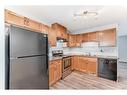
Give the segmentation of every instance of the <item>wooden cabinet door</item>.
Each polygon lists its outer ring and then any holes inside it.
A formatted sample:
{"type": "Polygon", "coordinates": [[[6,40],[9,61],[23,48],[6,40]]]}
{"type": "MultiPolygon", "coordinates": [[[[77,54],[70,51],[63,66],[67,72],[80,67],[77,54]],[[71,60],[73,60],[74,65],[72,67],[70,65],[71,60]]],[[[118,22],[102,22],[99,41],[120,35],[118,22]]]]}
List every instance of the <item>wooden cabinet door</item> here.
{"type": "Polygon", "coordinates": [[[88,33],[84,33],[86,34],[83,34],[83,42],[88,42],[88,33]]]}
{"type": "Polygon", "coordinates": [[[57,23],[53,23],[55,24],[52,24],[52,28],[56,31],[56,35],[57,37],[61,37],[62,33],[61,34],[61,30],[58,24],[57,23]]]}
{"type": "Polygon", "coordinates": [[[88,58],[87,71],[89,73],[93,74],[97,74],[97,58],[88,58]]]}
{"type": "Polygon", "coordinates": [[[81,34],[77,34],[76,37],[76,46],[80,47],[82,42],[82,35],[81,34]]]}
{"type": "Polygon", "coordinates": [[[82,68],[83,58],[84,57],[80,56],[78,58],[78,70],[81,71],[82,71],[82,68]]]}
{"type": "Polygon", "coordinates": [[[50,62],[49,65],[49,85],[51,86],[55,81],[55,70],[56,68],[54,63],[50,62]]]}
{"type": "Polygon", "coordinates": [[[33,30],[41,32],[41,23],[39,23],[35,21],[25,17],[24,19],[24,23],[25,27],[27,27],[33,30]]]}
{"type": "Polygon", "coordinates": [[[68,42],[69,47],[75,47],[76,45],[76,35],[73,35],[69,34],[69,44],[68,42]]]}
{"type": "Polygon", "coordinates": [[[62,33],[64,39],[68,40],[68,36],[66,31],[63,31],[63,35],[62,33]]]}
{"type": "Polygon", "coordinates": [[[60,32],[61,34],[61,38],[64,38],[65,36],[65,30],[64,32],[61,28],[60,32]]]}
{"type": "Polygon", "coordinates": [[[11,24],[17,25],[20,26],[24,26],[24,17],[22,16],[20,16],[10,11],[6,10],[5,11],[5,22],[11,24]]]}
{"type": "Polygon", "coordinates": [[[64,34],[64,40],[65,38],[68,42],[68,35],[66,31],[64,34]]]}
{"type": "Polygon", "coordinates": [[[56,46],[56,31],[51,28],[49,29],[48,38],[49,42],[51,46],[56,46]]]}
{"type": "Polygon", "coordinates": [[[74,60],[73,58],[74,62],[73,61],[74,64],[74,70],[79,70],[79,67],[78,56],[74,56],[74,60]]]}
{"type": "Polygon", "coordinates": [[[53,23],[55,24],[52,24],[52,28],[56,30],[57,34],[57,37],[64,38],[66,39],[66,35],[65,34],[67,30],[65,27],[57,23],[53,23]]]}
{"type": "Polygon", "coordinates": [[[49,84],[50,86],[54,83],[60,79],[61,79],[62,75],[62,61],[60,60],[54,60],[56,61],[51,61],[49,65],[49,84]]]}
{"type": "Polygon", "coordinates": [[[74,60],[75,62],[74,57],[75,56],[71,57],[71,69],[74,70],[74,60]]]}
{"type": "Polygon", "coordinates": [[[46,25],[42,24],[41,25],[42,29],[41,27],[41,32],[45,34],[48,34],[49,30],[50,27],[46,25]]]}
{"type": "Polygon", "coordinates": [[[62,61],[58,60],[55,65],[56,65],[56,81],[60,79],[61,79],[62,75],[62,61]]]}
{"type": "Polygon", "coordinates": [[[57,27],[59,27],[61,34],[61,38],[67,39],[66,38],[66,36],[67,30],[64,26],[60,25],[57,27]]]}
{"type": "Polygon", "coordinates": [[[86,57],[82,57],[80,60],[81,64],[80,62],[81,65],[80,66],[82,67],[80,68],[82,72],[87,72],[87,66],[88,62],[86,57]]]}
{"type": "Polygon", "coordinates": [[[100,46],[116,46],[116,29],[109,29],[107,30],[106,30],[99,32],[99,40],[100,44],[99,42],[100,46]]]}
{"type": "Polygon", "coordinates": [[[59,28],[58,30],[57,28],[56,33],[57,31],[57,37],[63,38],[62,37],[62,33],[59,28]]]}
{"type": "Polygon", "coordinates": [[[98,42],[98,33],[96,32],[90,32],[92,33],[88,33],[88,41],[91,41],[98,42]]]}

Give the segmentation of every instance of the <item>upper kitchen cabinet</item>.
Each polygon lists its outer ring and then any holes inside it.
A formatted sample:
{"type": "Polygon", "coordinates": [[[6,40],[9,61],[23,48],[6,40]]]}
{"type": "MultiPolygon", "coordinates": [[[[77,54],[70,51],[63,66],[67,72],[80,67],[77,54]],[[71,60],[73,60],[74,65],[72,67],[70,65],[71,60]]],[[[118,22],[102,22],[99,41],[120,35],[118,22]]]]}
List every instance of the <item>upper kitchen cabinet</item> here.
{"type": "Polygon", "coordinates": [[[68,37],[67,35],[67,31],[66,27],[63,26],[57,23],[54,23],[53,25],[52,23],[52,27],[55,31],[56,29],[57,35],[57,37],[66,39],[67,41],[68,37]]]}
{"type": "Polygon", "coordinates": [[[49,44],[52,46],[56,46],[56,31],[54,29],[50,28],[49,27],[48,38],[49,44]]]}
{"type": "Polygon", "coordinates": [[[88,33],[88,41],[91,42],[98,42],[98,32],[90,32],[92,33],[88,33]]]}
{"type": "Polygon", "coordinates": [[[35,31],[39,31],[40,33],[41,29],[41,23],[38,22],[23,16],[21,16],[13,12],[6,10],[5,11],[5,23],[10,23],[8,24],[16,25],[21,27],[25,27],[35,31]]]}
{"type": "Polygon", "coordinates": [[[104,30],[100,32],[99,33],[99,45],[102,46],[116,46],[116,29],[114,28],[112,29],[104,30]]]}
{"type": "Polygon", "coordinates": [[[33,30],[41,32],[41,23],[35,21],[28,18],[24,17],[24,26],[33,30]]]}
{"type": "Polygon", "coordinates": [[[81,34],[77,34],[76,37],[76,46],[79,47],[80,47],[83,40],[83,35],[81,34]]]}
{"type": "Polygon", "coordinates": [[[48,34],[49,30],[50,27],[46,25],[42,24],[41,28],[42,26],[41,31],[41,32],[45,34],[48,34]]]}
{"type": "Polygon", "coordinates": [[[5,23],[14,24],[15,25],[24,26],[24,17],[22,16],[20,16],[15,13],[8,10],[5,10],[5,23]]]}
{"type": "Polygon", "coordinates": [[[71,47],[76,47],[76,35],[70,34],[69,33],[68,42],[68,46],[71,47]]]}
{"type": "Polygon", "coordinates": [[[88,33],[86,33],[81,35],[83,35],[83,42],[88,42],[88,33]]]}

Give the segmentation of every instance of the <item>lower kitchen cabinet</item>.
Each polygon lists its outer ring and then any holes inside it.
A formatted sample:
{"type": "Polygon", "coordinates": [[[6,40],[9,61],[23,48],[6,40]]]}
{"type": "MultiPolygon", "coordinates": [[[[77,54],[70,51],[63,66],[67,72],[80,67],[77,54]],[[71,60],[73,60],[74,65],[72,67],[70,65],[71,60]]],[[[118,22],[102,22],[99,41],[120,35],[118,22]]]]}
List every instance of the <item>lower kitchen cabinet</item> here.
{"type": "Polygon", "coordinates": [[[50,86],[60,79],[61,79],[62,75],[62,60],[53,60],[55,61],[50,61],[49,64],[49,84],[50,86]]]}
{"type": "Polygon", "coordinates": [[[97,76],[97,58],[88,58],[87,63],[88,61],[87,68],[87,72],[91,74],[96,74],[97,76]]]}
{"type": "Polygon", "coordinates": [[[49,70],[49,85],[53,85],[51,84],[55,83],[55,65],[51,62],[50,61],[49,70]]]}
{"type": "Polygon", "coordinates": [[[97,75],[97,58],[93,58],[82,56],[74,56],[73,59],[72,63],[73,61],[72,65],[73,63],[73,69],[76,70],[87,73],[92,74],[93,74],[97,75]]]}
{"type": "Polygon", "coordinates": [[[73,69],[75,70],[79,70],[79,67],[78,56],[74,56],[73,59],[73,69]]]}
{"type": "Polygon", "coordinates": [[[71,69],[74,70],[74,56],[72,56],[71,59],[71,69]]]}
{"type": "Polygon", "coordinates": [[[88,63],[87,58],[86,58],[82,56],[83,57],[79,57],[80,69],[80,71],[85,72],[87,72],[87,65],[88,63]]]}

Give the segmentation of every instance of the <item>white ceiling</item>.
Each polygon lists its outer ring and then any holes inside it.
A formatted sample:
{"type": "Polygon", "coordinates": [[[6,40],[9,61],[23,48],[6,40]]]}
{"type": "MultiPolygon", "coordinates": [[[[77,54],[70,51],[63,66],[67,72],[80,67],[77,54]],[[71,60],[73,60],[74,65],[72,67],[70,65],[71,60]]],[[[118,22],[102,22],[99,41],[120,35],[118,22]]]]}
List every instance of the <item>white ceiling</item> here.
{"type": "Polygon", "coordinates": [[[67,27],[69,31],[74,32],[87,29],[90,28],[102,25],[110,24],[115,23],[123,19],[127,18],[127,7],[117,6],[7,6],[6,8],[18,13],[22,15],[24,15],[32,18],[39,21],[44,22],[50,25],[51,24],[57,22],[67,27]],[[98,18],[97,20],[94,19],[90,17],[86,19],[82,18],[77,18],[76,21],[73,19],[73,14],[79,12],[83,11],[84,9],[93,11],[97,11],[99,13],[98,18]]]}

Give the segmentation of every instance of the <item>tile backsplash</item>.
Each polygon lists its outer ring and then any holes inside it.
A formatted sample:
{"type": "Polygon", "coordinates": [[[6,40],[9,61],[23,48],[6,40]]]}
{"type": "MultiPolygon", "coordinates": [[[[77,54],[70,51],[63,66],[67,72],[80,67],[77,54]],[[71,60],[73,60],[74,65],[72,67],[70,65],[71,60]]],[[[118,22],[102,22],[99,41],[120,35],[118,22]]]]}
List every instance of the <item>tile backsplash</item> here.
{"type": "Polygon", "coordinates": [[[67,48],[69,47],[64,48],[62,47],[62,43],[58,42],[57,41],[57,46],[55,47],[50,47],[49,50],[49,55],[52,56],[52,51],[55,50],[63,50],[64,54],[72,53],[70,54],[75,53],[73,54],[77,53],[80,54],[78,53],[83,54],[90,52],[92,55],[107,55],[114,56],[118,56],[118,51],[117,47],[97,47],[99,46],[95,43],[91,43],[95,45],[84,45],[83,43],[81,47],[67,48]]]}

